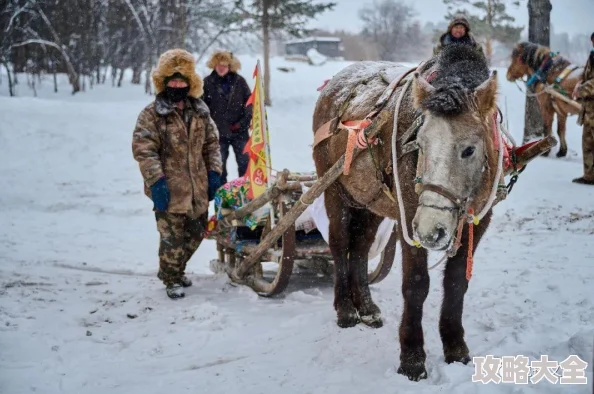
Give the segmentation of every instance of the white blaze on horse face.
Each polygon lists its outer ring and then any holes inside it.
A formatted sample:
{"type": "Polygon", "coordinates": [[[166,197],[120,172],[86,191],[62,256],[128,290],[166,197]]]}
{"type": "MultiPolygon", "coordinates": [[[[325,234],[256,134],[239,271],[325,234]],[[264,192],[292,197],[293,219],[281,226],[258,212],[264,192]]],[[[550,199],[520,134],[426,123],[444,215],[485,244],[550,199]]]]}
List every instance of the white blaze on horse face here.
{"type": "MultiPolygon", "coordinates": [[[[450,120],[428,114],[418,136],[418,142],[422,150],[422,158],[424,165],[422,176],[422,183],[440,187],[451,194],[462,199],[469,197],[481,181],[484,152],[480,133],[469,132],[465,130],[473,127],[466,122],[450,120]],[[464,157],[463,152],[471,146],[474,151],[470,157],[464,157]]],[[[447,248],[455,235],[459,218],[456,204],[450,199],[434,191],[426,190],[419,196],[419,204],[413,221],[414,237],[426,248],[432,250],[442,250],[447,248]]]]}

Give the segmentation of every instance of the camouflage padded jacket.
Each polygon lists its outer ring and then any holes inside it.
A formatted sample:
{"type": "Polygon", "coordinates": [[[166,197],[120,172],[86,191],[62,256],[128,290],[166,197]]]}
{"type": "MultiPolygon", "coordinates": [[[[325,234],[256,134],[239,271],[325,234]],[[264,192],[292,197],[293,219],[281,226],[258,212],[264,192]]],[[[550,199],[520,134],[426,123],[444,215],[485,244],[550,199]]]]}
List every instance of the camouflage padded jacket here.
{"type": "Polygon", "coordinates": [[[584,99],[594,99],[594,48],[590,53],[590,55],[586,64],[581,83],[577,91],[577,97],[584,99]]]}
{"type": "Polygon", "coordinates": [[[180,214],[199,215],[208,210],[208,183],[207,170],[222,174],[222,163],[219,142],[218,131],[206,104],[200,99],[188,97],[183,113],[167,100],[163,94],[158,94],[154,102],[142,110],[139,116],[133,133],[132,148],[134,159],[138,162],[144,182],[144,192],[151,199],[150,186],[162,177],[166,179],[171,197],[167,212],[180,214]]]}

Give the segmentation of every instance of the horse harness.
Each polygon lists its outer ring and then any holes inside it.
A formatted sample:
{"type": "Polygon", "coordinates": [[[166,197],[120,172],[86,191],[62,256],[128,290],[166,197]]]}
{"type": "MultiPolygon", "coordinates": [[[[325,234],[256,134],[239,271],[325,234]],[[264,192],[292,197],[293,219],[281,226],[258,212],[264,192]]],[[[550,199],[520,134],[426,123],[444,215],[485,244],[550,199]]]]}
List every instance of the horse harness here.
{"type": "MultiPolygon", "coordinates": [[[[341,122],[340,119],[346,110],[350,101],[356,93],[356,85],[351,91],[347,99],[341,106],[338,116],[327,122],[317,129],[314,135],[314,147],[324,140],[336,134],[341,130],[346,129],[349,133],[345,158],[345,165],[344,174],[348,175],[351,157],[356,145],[361,149],[366,147],[372,159],[377,172],[381,174],[382,187],[371,200],[365,204],[359,204],[353,201],[341,187],[338,188],[343,200],[356,208],[367,208],[377,200],[383,191],[392,201],[396,201],[385,181],[385,174],[376,162],[370,145],[379,143],[377,137],[370,141],[368,137],[370,133],[367,129],[378,115],[385,114],[384,109],[396,89],[411,72],[422,68],[427,63],[423,63],[418,66],[410,69],[390,83],[375,105],[371,113],[363,120],[341,122]]],[[[470,197],[463,199],[442,186],[422,182],[422,161],[419,156],[417,160],[417,173],[415,179],[415,192],[420,195],[424,191],[430,191],[439,194],[453,203],[454,207],[431,207],[457,213],[458,219],[457,234],[455,240],[448,249],[442,260],[428,269],[433,269],[443,262],[445,258],[455,256],[461,244],[461,240],[464,223],[468,220],[469,230],[469,240],[466,273],[467,281],[472,276],[473,256],[473,226],[479,224],[480,218],[485,214],[487,207],[491,208],[495,200],[495,183],[488,201],[482,212],[478,216],[474,216],[474,211],[470,204],[470,197]]],[[[410,239],[403,210],[403,204],[397,172],[397,163],[400,158],[409,153],[420,150],[417,140],[418,132],[424,122],[424,115],[418,109],[414,120],[405,133],[400,137],[401,145],[400,157],[396,157],[396,135],[399,108],[401,104],[401,100],[411,84],[409,79],[396,104],[394,116],[394,129],[392,139],[392,164],[394,168],[386,167],[386,172],[393,172],[397,194],[404,240],[409,244],[417,247],[421,246],[419,242],[410,239]]],[[[495,137],[496,141],[499,145],[499,154],[497,174],[494,183],[498,182],[498,178],[502,173],[503,153],[506,149],[501,130],[499,130],[499,140],[495,137]]],[[[433,70],[427,78],[428,83],[435,78],[438,70],[433,70]]],[[[497,113],[494,114],[494,133],[497,134],[497,113]]],[[[512,163],[516,169],[516,160],[512,150],[512,163]]],[[[373,76],[359,83],[367,84],[373,76]]],[[[511,192],[512,181],[508,187],[511,192]]]]}
{"type": "MultiPolygon", "coordinates": [[[[391,201],[396,202],[391,190],[392,183],[388,175],[391,171],[391,164],[383,170],[375,157],[371,145],[384,144],[378,137],[368,138],[376,117],[384,118],[388,115],[384,110],[396,89],[404,84],[406,77],[412,72],[420,69],[427,64],[422,62],[419,66],[409,69],[390,83],[385,75],[379,74],[383,81],[389,84],[376,102],[371,112],[362,120],[354,120],[344,121],[340,120],[346,111],[351,101],[356,95],[356,90],[359,85],[366,85],[377,75],[374,75],[359,82],[356,86],[352,88],[346,100],[341,104],[337,116],[328,121],[318,128],[314,134],[313,148],[323,141],[337,134],[342,130],[349,131],[345,164],[344,175],[349,175],[353,151],[355,146],[360,149],[366,149],[375,167],[376,175],[381,182],[381,186],[371,199],[363,204],[356,202],[343,188],[339,187],[338,192],[346,203],[353,208],[360,209],[368,208],[378,200],[384,192],[391,201]]],[[[402,147],[403,154],[410,153],[418,149],[416,142],[416,133],[423,123],[425,117],[418,111],[416,118],[402,138],[404,140],[410,137],[415,137],[402,147]]],[[[437,71],[433,71],[426,80],[430,81],[434,79],[437,71]]],[[[327,80],[319,90],[323,90],[329,80],[327,80]]]]}
{"type": "MultiPolygon", "coordinates": [[[[557,67],[556,62],[560,63],[564,61],[564,57],[558,56],[558,52],[550,52],[543,60],[541,64],[534,74],[530,75],[525,85],[529,88],[533,85],[540,83],[546,84],[549,71],[557,67]]],[[[555,79],[552,85],[556,89],[560,91],[563,95],[568,96],[567,92],[560,86],[561,82],[566,78],[574,71],[580,68],[580,66],[572,63],[567,65],[555,79]]],[[[525,58],[520,57],[521,62],[525,62],[525,58]]]]}
{"type": "MultiPolygon", "coordinates": [[[[413,71],[420,69],[427,64],[423,64],[410,69],[390,83],[375,104],[372,111],[362,120],[340,121],[350,102],[355,96],[358,85],[367,85],[375,76],[370,77],[362,81],[351,90],[346,100],[340,106],[338,115],[318,128],[315,133],[313,147],[328,138],[337,134],[342,130],[347,130],[349,134],[350,145],[355,145],[360,149],[366,149],[370,156],[382,185],[370,200],[362,204],[357,202],[339,187],[338,191],[345,202],[353,208],[362,209],[368,208],[380,198],[383,191],[393,202],[397,202],[391,191],[392,181],[385,175],[392,171],[391,164],[384,170],[376,160],[371,145],[382,143],[377,137],[370,141],[367,137],[369,133],[368,127],[378,115],[383,116],[385,107],[393,95],[396,89],[404,83],[405,77],[413,71]]],[[[464,199],[456,195],[442,186],[422,182],[422,175],[423,171],[420,156],[417,161],[417,173],[415,179],[415,192],[419,195],[425,191],[431,191],[449,200],[455,206],[451,207],[432,207],[437,209],[463,213],[468,209],[469,199],[464,199]]],[[[414,121],[400,138],[401,146],[401,151],[399,159],[408,154],[419,150],[420,148],[416,140],[418,132],[424,123],[425,118],[421,110],[417,110],[414,121]]],[[[514,171],[514,175],[508,185],[501,185],[508,195],[517,180],[517,175],[522,171],[514,171]]],[[[438,70],[433,70],[426,78],[427,82],[434,80],[438,70]]],[[[348,175],[351,162],[346,157],[344,174],[348,175]]],[[[517,163],[512,151],[511,163],[515,169],[517,163]]],[[[497,109],[502,123],[503,117],[499,108],[497,109]]],[[[387,82],[387,78],[381,74],[382,80],[387,82]]],[[[347,143],[347,156],[349,152],[349,143],[347,143]]],[[[326,81],[320,90],[324,88],[328,81],[326,81]]]]}

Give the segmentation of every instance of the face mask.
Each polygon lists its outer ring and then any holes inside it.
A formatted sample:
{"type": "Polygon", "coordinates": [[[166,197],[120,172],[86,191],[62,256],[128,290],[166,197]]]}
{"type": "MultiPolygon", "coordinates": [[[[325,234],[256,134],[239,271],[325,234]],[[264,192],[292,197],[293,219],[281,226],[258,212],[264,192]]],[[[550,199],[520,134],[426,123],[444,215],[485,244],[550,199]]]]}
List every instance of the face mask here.
{"type": "Polygon", "coordinates": [[[166,94],[170,101],[174,103],[177,103],[181,101],[185,100],[189,92],[189,86],[188,86],[184,88],[180,88],[166,87],[166,94]]]}

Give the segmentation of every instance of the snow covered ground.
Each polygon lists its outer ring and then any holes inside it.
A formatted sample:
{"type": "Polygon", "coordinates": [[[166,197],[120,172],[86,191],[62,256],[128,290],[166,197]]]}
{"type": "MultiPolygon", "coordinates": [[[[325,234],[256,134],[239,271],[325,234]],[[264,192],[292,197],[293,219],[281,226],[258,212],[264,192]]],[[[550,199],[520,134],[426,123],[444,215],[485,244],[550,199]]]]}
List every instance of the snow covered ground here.
{"type": "MultiPolygon", "coordinates": [[[[132,129],[139,111],[150,101],[139,86],[126,85],[120,89],[102,86],[73,97],[65,85],[54,95],[50,78],[38,87],[38,98],[34,98],[21,79],[17,98],[8,98],[5,78],[0,86],[0,312],[0,393],[70,393],[75,394],[188,392],[193,393],[471,393],[590,393],[593,387],[594,284],[594,188],[570,183],[581,174],[581,131],[572,116],[568,121],[569,158],[539,158],[522,174],[509,199],[496,207],[493,223],[478,252],[464,310],[466,337],[472,356],[525,355],[537,360],[544,353],[557,362],[574,353],[589,363],[587,386],[488,384],[472,383],[473,365],[445,365],[437,326],[441,296],[441,270],[431,271],[431,291],[425,305],[424,325],[429,379],[415,384],[395,372],[399,362],[398,326],[402,310],[399,253],[390,276],[371,290],[384,315],[385,326],[377,331],[361,326],[344,330],[336,327],[331,278],[295,274],[285,295],[275,299],[260,298],[249,289],[230,285],[226,277],[213,275],[207,262],[216,256],[214,243],[206,240],[188,265],[193,284],[182,301],[169,300],[156,276],[158,238],[150,202],[142,193],[142,181],[130,147],[132,129]]],[[[316,88],[347,64],[332,62],[316,67],[273,59],[272,107],[268,109],[274,169],[313,170],[311,155],[311,115],[318,92],[316,88]],[[295,72],[286,73],[275,70],[279,66],[295,67],[295,72]]],[[[510,127],[517,140],[522,140],[524,96],[506,80],[501,69],[501,108],[507,107],[510,127]]],[[[250,83],[255,58],[243,57],[243,74],[250,83]]],[[[230,176],[238,174],[231,154],[230,176]]]]}

